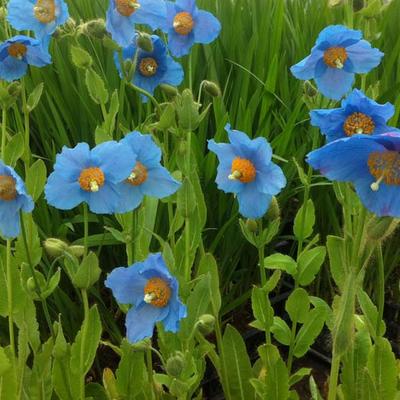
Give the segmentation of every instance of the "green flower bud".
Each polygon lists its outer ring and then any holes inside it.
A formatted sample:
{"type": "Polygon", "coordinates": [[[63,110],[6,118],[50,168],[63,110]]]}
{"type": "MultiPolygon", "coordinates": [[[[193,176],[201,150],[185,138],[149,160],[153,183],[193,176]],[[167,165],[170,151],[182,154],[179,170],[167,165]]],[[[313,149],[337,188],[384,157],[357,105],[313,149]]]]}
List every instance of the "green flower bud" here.
{"type": "Polygon", "coordinates": [[[185,89],[180,96],[176,98],[176,109],[178,117],[178,121],[179,125],[183,130],[187,131],[191,131],[195,130],[198,126],[200,122],[200,117],[199,112],[200,104],[196,102],[193,97],[193,93],[189,89],[185,89]]]}
{"type": "Polygon", "coordinates": [[[166,371],[170,376],[175,377],[179,377],[181,374],[184,368],[184,356],[181,352],[177,352],[167,360],[166,365],[166,371]]]}
{"type": "Polygon", "coordinates": [[[365,6],[364,0],[353,0],[353,11],[356,12],[357,12],[363,9],[365,6]]]}
{"type": "Polygon", "coordinates": [[[197,324],[198,331],[203,335],[207,335],[211,333],[214,329],[215,325],[215,318],[213,315],[207,314],[203,314],[203,315],[199,317],[197,324]]]}
{"type": "Polygon", "coordinates": [[[305,95],[311,98],[316,96],[318,93],[317,89],[314,87],[310,81],[306,80],[303,84],[303,90],[305,95]]]}
{"type": "Polygon", "coordinates": [[[27,279],[27,281],[26,285],[28,290],[32,293],[36,293],[36,287],[35,282],[33,277],[31,277],[27,279]]]}
{"type": "Polygon", "coordinates": [[[146,339],[144,340],[143,340],[134,344],[132,344],[132,348],[136,351],[140,352],[144,352],[146,351],[150,348],[151,344],[149,340],[150,339],[146,339]]]}
{"type": "Polygon", "coordinates": [[[256,220],[251,219],[247,219],[245,225],[246,223],[246,228],[247,228],[249,232],[253,233],[257,233],[258,231],[258,225],[256,220]]]}
{"type": "Polygon", "coordinates": [[[146,52],[147,52],[151,53],[153,50],[154,49],[152,40],[150,35],[144,32],[140,32],[137,39],[137,45],[138,47],[146,52]]]}
{"type": "Polygon", "coordinates": [[[85,23],[80,26],[80,33],[95,38],[99,39],[103,39],[108,34],[106,30],[106,27],[104,19],[99,18],[99,19],[92,20],[85,23]]]}
{"type": "Polygon", "coordinates": [[[48,255],[55,258],[56,257],[60,256],[67,250],[68,246],[68,244],[61,240],[56,238],[48,238],[43,242],[43,246],[45,250],[48,255]]]}
{"type": "Polygon", "coordinates": [[[177,96],[179,93],[178,89],[176,87],[166,84],[161,84],[159,87],[169,98],[177,96]]]}
{"type": "Polygon", "coordinates": [[[21,84],[19,81],[15,81],[8,85],[7,89],[9,94],[14,97],[17,98],[20,96],[21,92],[21,84]]]}
{"type": "Polygon", "coordinates": [[[373,216],[369,221],[367,225],[367,235],[370,240],[376,241],[380,241],[385,239],[393,233],[397,227],[400,221],[400,219],[395,219],[391,217],[381,217],[373,216]]]}
{"type": "Polygon", "coordinates": [[[84,246],[78,245],[77,245],[68,246],[68,247],[66,251],[74,256],[78,258],[81,258],[84,254],[85,250],[84,246]]]}
{"type": "Polygon", "coordinates": [[[202,84],[205,91],[206,92],[211,96],[214,97],[221,97],[222,94],[221,93],[220,87],[215,83],[214,82],[205,80],[202,84]]]}
{"type": "Polygon", "coordinates": [[[278,202],[275,196],[273,196],[271,202],[270,206],[266,215],[267,219],[268,219],[271,221],[273,221],[279,218],[280,218],[281,213],[280,212],[280,207],[278,202]]]}
{"type": "Polygon", "coordinates": [[[107,35],[108,36],[104,36],[102,40],[103,42],[104,47],[113,51],[118,51],[120,48],[120,46],[115,42],[107,35]]]}

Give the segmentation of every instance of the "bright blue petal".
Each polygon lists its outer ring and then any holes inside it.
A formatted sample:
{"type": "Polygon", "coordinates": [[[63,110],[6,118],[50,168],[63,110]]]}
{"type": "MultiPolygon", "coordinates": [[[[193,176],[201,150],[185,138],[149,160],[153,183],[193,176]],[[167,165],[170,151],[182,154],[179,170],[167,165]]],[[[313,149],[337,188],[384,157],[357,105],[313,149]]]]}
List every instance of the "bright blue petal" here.
{"type": "Polygon", "coordinates": [[[327,68],[325,72],[322,76],[315,78],[316,83],[319,90],[323,95],[331,99],[340,100],[346,93],[350,91],[354,81],[354,74],[347,72],[342,69],[332,68],[327,68]]]}
{"type": "Polygon", "coordinates": [[[185,55],[189,54],[190,50],[194,43],[194,33],[192,32],[187,35],[181,35],[177,33],[172,29],[168,33],[168,46],[172,55],[179,58],[185,55]]]}
{"type": "Polygon", "coordinates": [[[273,195],[277,195],[286,185],[286,178],[281,168],[277,165],[271,162],[267,165],[263,167],[260,171],[257,170],[256,182],[257,190],[261,192],[273,195]]]}
{"type": "Polygon", "coordinates": [[[133,13],[131,19],[134,23],[148,25],[154,30],[165,27],[166,13],[166,6],[164,1],[156,0],[138,0],[140,7],[137,11],[133,13]]]}
{"type": "Polygon", "coordinates": [[[0,209],[0,234],[6,239],[10,239],[14,238],[18,236],[20,232],[20,215],[18,212],[14,213],[9,212],[1,206],[0,209]]]}
{"type": "Polygon", "coordinates": [[[187,307],[183,304],[179,300],[178,296],[174,296],[170,301],[168,305],[169,309],[168,315],[162,320],[163,325],[165,330],[171,332],[175,333],[179,331],[180,325],[180,319],[187,317],[187,307]]]}
{"type": "Polygon", "coordinates": [[[60,175],[56,170],[49,177],[47,183],[45,187],[45,197],[48,203],[53,206],[59,209],[64,210],[69,210],[75,207],[85,200],[87,196],[83,190],[81,189],[78,181],[69,182],[65,180],[65,177],[60,175]]]}
{"type": "Polygon", "coordinates": [[[175,193],[180,187],[181,183],[174,179],[170,174],[167,169],[161,166],[157,166],[159,167],[154,167],[148,170],[148,175],[146,181],[142,184],[140,186],[143,194],[157,198],[162,198],[167,197],[175,193]]]}
{"type": "Polygon", "coordinates": [[[231,144],[223,143],[217,143],[212,139],[208,141],[208,149],[217,155],[219,161],[221,165],[222,165],[226,168],[230,168],[234,159],[238,156],[234,148],[231,144]]]}
{"type": "Polygon", "coordinates": [[[320,33],[317,40],[317,45],[320,45],[324,43],[331,47],[340,45],[343,47],[351,43],[354,43],[362,39],[362,32],[357,30],[350,29],[343,25],[332,25],[323,29],[320,33]]]}
{"type": "Polygon", "coordinates": [[[346,137],[343,129],[343,125],[347,117],[345,110],[341,108],[336,109],[318,110],[313,110],[310,112],[311,120],[311,125],[314,126],[319,127],[322,133],[327,136],[328,142],[341,138],[346,137]]]}
{"type": "Polygon", "coordinates": [[[323,52],[317,49],[313,49],[310,55],[305,58],[301,61],[290,68],[291,73],[298,79],[304,80],[313,79],[315,76],[317,64],[323,57],[323,52]]]}
{"type": "Polygon", "coordinates": [[[201,43],[206,44],[210,43],[215,40],[218,36],[221,30],[221,25],[218,19],[214,15],[207,11],[199,10],[197,14],[193,31],[194,31],[194,39],[195,43],[201,43]]]}
{"type": "Polygon", "coordinates": [[[132,21],[130,17],[122,16],[116,9],[114,5],[114,1],[112,0],[109,7],[107,11],[106,26],[107,31],[111,34],[113,40],[123,47],[127,47],[131,44],[135,37],[134,23],[132,21]]]}
{"type": "Polygon", "coordinates": [[[18,60],[16,57],[9,56],[0,62],[0,78],[9,82],[20,78],[26,74],[27,70],[27,63],[23,60],[18,60]]]}
{"type": "Polygon", "coordinates": [[[140,205],[143,200],[144,196],[140,187],[138,186],[134,186],[130,184],[125,182],[120,182],[117,187],[119,194],[119,201],[117,209],[119,213],[124,213],[132,211],[136,209],[140,205]]]}
{"type": "Polygon", "coordinates": [[[144,339],[152,336],[155,324],[157,322],[165,318],[169,310],[169,307],[155,307],[151,305],[143,303],[137,307],[131,308],[127,314],[125,323],[127,331],[126,335],[129,342],[134,343],[144,339]]]}
{"type": "Polygon", "coordinates": [[[38,45],[36,46],[31,46],[27,47],[26,59],[27,59],[28,64],[38,67],[42,67],[51,63],[51,57],[49,53],[43,50],[42,46],[38,45]]]}
{"type": "Polygon", "coordinates": [[[366,73],[379,65],[384,54],[376,48],[372,48],[370,43],[364,40],[362,40],[346,48],[348,59],[351,63],[352,67],[350,72],[361,73],[366,73]]]}
{"type": "Polygon", "coordinates": [[[139,273],[137,266],[131,266],[127,268],[123,267],[115,268],[108,276],[104,285],[112,290],[113,295],[120,304],[128,304],[136,306],[143,302],[144,294],[144,288],[147,282],[147,279],[143,278],[139,273]]]}
{"type": "Polygon", "coordinates": [[[172,59],[172,57],[168,56],[167,57],[167,70],[164,76],[163,75],[162,83],[168,84],[174,86],[178,86],[182,83],[184,76],[184,72],[182,66],[177,62],[172,59]]]}
{"type": "Polygon", "coordinates": [[[253,183],[246,184],[244,190],[243,190],[237,194],[239,205],[239,210],[240,214],[246,218],[255,219],[261,218],[267,211],[269,206],[272,199],[272,195],[266,193],[262,193],[257,190],[256,182],[251,182],[253,183]]]}
{"type": "Polygon", "coordinates": [[[155,143],[151,135],[144,135],[137,131],[134,131],[127,134],[121,141],[121,143],[130,147],[132,151],[136,156],[136,161],[140,162],[148,168],[159,165],[162,155],[161,150],[155,143]]]}
{"type": "Polygon", "coordinates": [[[56,155],[56,162],[54,168],[58,173],[66,178],[68,182],[77,181],[79,177],[82,170],[91,166],[90,157],[90,151],[88,143],[79,143],[73,148],[69,148],[64,146],[61,153],[56,155]]]}
{"type": "Polygon", "coordinates": [[[220,164],[217,169],[216,183],[218,188],[226,193],[237,193],[243,190],[245,184],[237,180],[232,180],[227,177],[232,173],[231,166],[227,166],[220,164]]]}
{"type": "Polygon", "coordinates": [[[88,201],[90,211],[97,214],[109,214],[120,213],[123,212],[117,208],[120,202],[118,187],[119,186],[106,180],[104,185],[100,188],[98,192],[88,192],[88,201]]]}
{"type": "Polygon", "coordinates": [[[177,11],[178,12],[185,11],[190,13],[191,14],[195,14],[195,13],[197,9],[196,4],[196,0],[176,0],[175,4],[177,11]]]}

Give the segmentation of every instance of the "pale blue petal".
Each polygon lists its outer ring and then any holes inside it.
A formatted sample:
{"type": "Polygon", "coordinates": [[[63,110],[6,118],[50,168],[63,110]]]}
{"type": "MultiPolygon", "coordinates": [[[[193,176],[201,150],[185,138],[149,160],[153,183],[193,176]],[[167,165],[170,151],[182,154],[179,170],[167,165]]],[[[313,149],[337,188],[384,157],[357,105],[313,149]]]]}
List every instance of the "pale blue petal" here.
{"type": "Polygon", "coordinates": [[[199,10],[196,17],[193,32],[194,30],[194,42],[206,44],[210,43],[215,40],[218,36],[221,30],[221,25],[218,19],[214,15],[207,11],[199,10]]]}
{"type": "Polygon", "coordinates": [[[350,91],[352,86],[354,82],[354,74],[347,72],[342,69],[332,68],[327,68],[325,72],[322,76],[315,78],[316,83],[319,90],[323,95],[327,97],[332,99],[339,100],[350,91]]]}
{"type": "Polygon", "coordinates": [[[123,212],[118,209],[119,202],[120,204],[120,199],[117,185],[106,180],[105,184],[101,187],[98,192],[88,192],[88,201],[90,211],[97,214],[110,214],[119,213],[123,212]]]}
{"type": "Polygon", "coordinates": [[[245,185],[245,189],[238,193],[237,196],[239,204],[239,210],[240,214],[246,218],[255,219],[261,218],[267,211],[269,206],[272,199],[272,195],[266,193],[262,193],[257,190],[257,186],[255,181],[245,185]]]}
{"type": "Polygon", "coordinates": [[[305,80],[313,79],[315,77],[317,64],[323,57],[323,52],[317,49],[313,49],[311,54],[298,63],[292,66],[290,70],[294,76],[298,79],[305,80]]]}
{"type": "Polygon", "coordinates": [[[144,183],[140,185],[141,191],[146,195],[151,196],[157,198],[162,198],[167,197],[175,193],[180,187],[181,183],[174,179],[170,174],[167,169],[161,166],[157,166],[159,167],[154,167],[148,170],[148,175],[147,179],[144,183]]]}
{"type": "Polygon", "coordinates": [[[366,73],[379,65],[384,54],[376,48],[372,48],[370,43],[364,40],[362,40],[346,48],[348,59],[351,63],[352,66],[349,72],[360,73],[366,73]]]}
{"type": "Polygon", "coordinates": [[[139,206],[143,200],[144,196],[139,186],[134,186],[125,182],[118,183],[117,189],[119,193],[118,213],[124,213],[135,210],[139,206]]]}
{"type": "Polygon", "coordinates": [[[11,56],[9,56],[0,62],[0,78],[9,82],[20,78],[26,74],[27,70],[27,63],[23,60],[19,60],[11,56]]]}
{"type": "Polygon", "coordinates": [[[140,7],[137,11],[132,14],[131,19],[134,23],[139,24],[149,25],[152,30],[156,30],[165,26],[166,15],[167,13],[166,6],[164,1],[156,0],[139,0],[140,7]]]}
{"type": "Polygon", "coordinates": [[[86,200],[87,196],[85,192],[81,189],[78,181],[74,181],[70,182],[65,180],[65,177],[61,175],[56,171],[49,176],[47,183],[45,187],[45,197],[48,203],[54,207],[64,210],[69,210],[77,206],[82,202],[86,200]]]}

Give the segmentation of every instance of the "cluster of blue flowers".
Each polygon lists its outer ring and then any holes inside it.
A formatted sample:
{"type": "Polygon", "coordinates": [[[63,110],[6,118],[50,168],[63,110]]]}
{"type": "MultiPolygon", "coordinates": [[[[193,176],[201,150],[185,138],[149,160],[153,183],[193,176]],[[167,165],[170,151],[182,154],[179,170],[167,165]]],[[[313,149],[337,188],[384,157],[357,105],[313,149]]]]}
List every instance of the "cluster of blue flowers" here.
{"type": "MultiPolygon", "coordinates": [[[[400,217],[400,208],[398,200],[400,193],[400,130],[386,124],[396,111],[391,103],[380,104],[369,98],[361,90],[355,89],[341,102],[341,108],[316,110],[311,111],[311,124],[319,128],[326,137],[328,144],[308,154],[307,162],[331,180],[351,182],[365,207],[378,216],[400,217]]],[[[309,56],[291,68],[292,73],[299,79],[314,79],[321,93],[331,99],[339,100],[348,93],[353,85],[355,73],[366,73],[380,64],[383,54],[363,39],[360,31],[352,30],[340,25],[326,27],[320,34],[309,56]]]]}

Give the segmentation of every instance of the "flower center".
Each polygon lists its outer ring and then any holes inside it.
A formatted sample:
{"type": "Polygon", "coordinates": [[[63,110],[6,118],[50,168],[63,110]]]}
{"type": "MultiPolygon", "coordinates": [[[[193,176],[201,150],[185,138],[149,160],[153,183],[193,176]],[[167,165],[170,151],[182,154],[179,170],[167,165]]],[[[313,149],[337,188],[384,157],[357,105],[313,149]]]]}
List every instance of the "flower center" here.
{"type": "Polygon", "coordinates": [[[375,129],[375,125],[373,119],[367,115],[359,112],[355,112],[348,117],[344,123],[343,127],[344,131],[347,136],[351,136],[355,134],[372,134],[375,129]]]}
{"type": "Polygon", "coordinates": [[[117,11],[123,16],[129,17],[130,16],[139,8],[140,8],[140,4],[135,0],[115,0],[117,11]]]}
{"type": "Polygon", "coordinates": [[[100,188],[104,185],[105,179],[104,173],[100,168],[96,167],[90,167],[82,170],[78,180],[81,188],[86,191],[91,192],[98,192],[100,188]]]}
{"type": "Polygon", "coordinates": [[[371,190],[375,191],[379,191],[379,186],[382,181],[388,185],[400,185],[400,153],[396,151],[386,151],[382,152],[372,152],[369,156],[368,161],[368,165],[371,175],[375,177],[378,181],[371,183],[371,190]]]}
{"type": "Polygon", "coordinates": [[[134,186],[138,186],[145,182],[147,180],[148,176],[147,168],[141,163],[137,162],[129,177],[127,179],[127,183],[128,183],[134,186]]]}
{"type": "Polygon", "coordinates": [[[27,51],[27,47],[24,44],[20,43],[14,43],[10,45],[7,50],[9,55],[20,60],[21,59],[24,57],[27,51]]]}
{"type": "Polygon", "coordinates": [[[140,62],[139,66],[139,70],[142,75],[148,77],[154,76],[156,74],[158,67],[158,65],[155,59],[150,57],[146,57],[148,58],[143,58],[140,62]]]}
{"type": "Polygon", "coordinates": [[[17,197],[16,184],[15,180],[13,177],[4,175],[0,175],[0,200],[8,201],[12,201],[13,200],[17,197]]]}
{"type": "Polygon", "coordinates": [[[171,290],[167,282],[160,278],[156,277],[148,280],[144,288],[144,301],[147,303],[152,305],[156,307],[165,307],[168,303],[170,299],[171,295],[171,290]]]}
{"type": "Polygon", "coordinates": [[[252,162],[246,159],[238,157],[233,160],[231,168],[231,174],[227,177],[231,180],[238,180],[244,183],[249,183],[255,180],[256,174],[256,170],[252,162]]]}
{"type": "Polygon", "coordinates": [[[188,35],[192,31],[194,26],[194,22],[191,14],[187,12],[180,12],[174,17],[173,26],[175,32],[181,35],[188,35]]]}
{"type": "Polygon", "coordinates": [[[36,19],[40,22],[45,24],[53,22],[56,18],[56,11],[55,0],[37,0],[36,4],[34,7],[34,15],[36,19]]]}
{"type": "Polygon", "coordinates": [[[323,57],[326,64],[327,65],[332,68],[342,69],[346,60],[347,60],[348,56],[345,48],[341,47],[331,47],[325,51],[323,57]]]}

